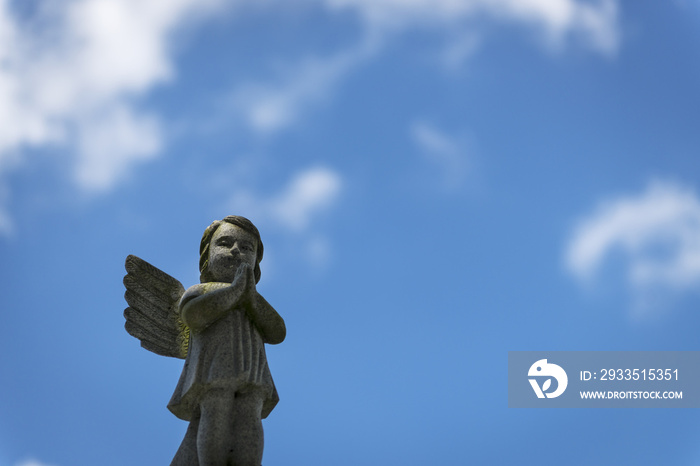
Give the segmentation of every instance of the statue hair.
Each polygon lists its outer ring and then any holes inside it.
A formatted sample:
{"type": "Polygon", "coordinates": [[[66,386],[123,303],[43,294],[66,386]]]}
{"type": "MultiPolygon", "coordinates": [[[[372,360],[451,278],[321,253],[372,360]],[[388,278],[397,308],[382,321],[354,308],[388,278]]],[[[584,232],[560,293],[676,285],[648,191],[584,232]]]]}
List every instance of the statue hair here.
{"type": "Polygon", "coordinates": [[[213,237],[218,228],[225,222],[235,225],[254,236],[257,240],[257,245],[256,250],[257,254],[254,274],[256,285],[259,281],[261,276],[261,272],[259,264],[263,257],[263,245],[259,231],[250,220],[241,216],[228,216],[223,219],[215,221],[205,229],[200,245],[200,258],[199,262],[200,278],[201,283],[211,282],[213,279],[208,272],[208,268],[210,244],[213,237]]]}

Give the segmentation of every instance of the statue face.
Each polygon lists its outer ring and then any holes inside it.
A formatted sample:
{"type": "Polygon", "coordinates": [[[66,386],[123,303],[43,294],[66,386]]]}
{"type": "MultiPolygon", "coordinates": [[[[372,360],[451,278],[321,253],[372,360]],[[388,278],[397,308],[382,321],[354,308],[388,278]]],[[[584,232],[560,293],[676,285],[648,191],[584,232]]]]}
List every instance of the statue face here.
{"type": "Polygon", "coordinates": [[[211,276],[215,281],[224,282],[233,282],[236,272],[240,264],[245,263],[249,264],[253,270],[256,264],[257,250],[257,241],[256,237],[238,226],[224,222],[216,231],[212,238],[209,249],[209,260],[208,269],[211,276]]]}

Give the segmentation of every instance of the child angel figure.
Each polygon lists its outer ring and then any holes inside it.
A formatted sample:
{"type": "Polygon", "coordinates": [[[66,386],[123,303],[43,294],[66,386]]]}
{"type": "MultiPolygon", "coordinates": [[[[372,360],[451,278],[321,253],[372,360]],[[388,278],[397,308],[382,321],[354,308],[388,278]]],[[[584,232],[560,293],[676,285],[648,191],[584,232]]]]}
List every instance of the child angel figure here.
{"type": "Polygon", "coordinates": [[[226,466],[260,466],[263,452],[263,430],[261,420],[271,412],[279,400],[267,362],[264,343],[277,344],[284,340],[286,333],[284,321],[274,309],[255,289],[261,273],[259,265],[263,255],[263,245],[257,228],[245,217],[229,216],[212,224],[205,230],[200,246],[200,283],[186,290],[177,280],[135,256],[128,256],[126,263],[127,274],[124,280],[127,290],[125,296],[130,307],[125,310],[127,331],[141,340],[142,346],[159,354],[184,358],[185,362],[179,382],[167,407],[178,417],[190,422],[184,439],[170,466],[226,466]]]}

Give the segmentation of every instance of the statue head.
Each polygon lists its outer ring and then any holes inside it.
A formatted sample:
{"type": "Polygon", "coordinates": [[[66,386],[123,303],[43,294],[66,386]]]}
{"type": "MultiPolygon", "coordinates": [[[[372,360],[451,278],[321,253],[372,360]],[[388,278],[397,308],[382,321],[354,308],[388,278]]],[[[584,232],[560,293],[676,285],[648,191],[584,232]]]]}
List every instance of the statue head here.
{"type": "MultiPolygon", "coordinates": [[[[259,264],[263,256],[263,244],[258,230],[251,221],[246,218],[239,216],[228,216],[223,219],[215,221],[205,230],[200,245],[200,259],[199,263],[200,275],[200,280],[202,283],[222,280],[212,275],[210,268],[210,260],[212,251],[218,251],[220,247],[235,247],[231,243],[231,235],[236,236],[243,236],[241,245],[236,245],[240,252],[244,260],[248,257],[251,262],[254,262],[254,272],[255,282],[258,283],[261,275],[259,264]],[[220,237],[220,244],[212,246],[212,242],[216,237],[220,237]],[[216,235],[223,225],[229,225],[221,231],[227,235],[216,235]]],[[[236,270],[234,268],[231,273],[235,274],[236,270]]]]}

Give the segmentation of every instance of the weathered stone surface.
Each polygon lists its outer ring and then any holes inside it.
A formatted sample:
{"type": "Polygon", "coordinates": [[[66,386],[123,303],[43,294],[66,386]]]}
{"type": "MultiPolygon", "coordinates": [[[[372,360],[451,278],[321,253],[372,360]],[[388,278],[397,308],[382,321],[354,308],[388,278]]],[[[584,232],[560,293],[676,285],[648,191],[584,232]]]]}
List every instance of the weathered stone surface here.
{"type": "Polygon", "coordinates": [[[286,333],[284,321],[275,310],[255,289],[261,274],[259,265],[263,255],[263,245],[256,227],[244,217],[230,216],[213,223],[205,230],[200,246],[200,283],[185,289],[177,280],[135,256],[127,257],[124,283],[127,289],[125,297],[130,307],[125,310],[126,330],[140,340],[143,347],[161,355],[184,358],[185,364],[179,381],[168,407],[177,417],[190,422],[186,435],[171,464],[176,466],[219,465],[260,466],[264,447],[262,421],[271,412],[279,399],[269,370],[265,353],[265,343],[276,344],[284,340],[286,333]]]}

